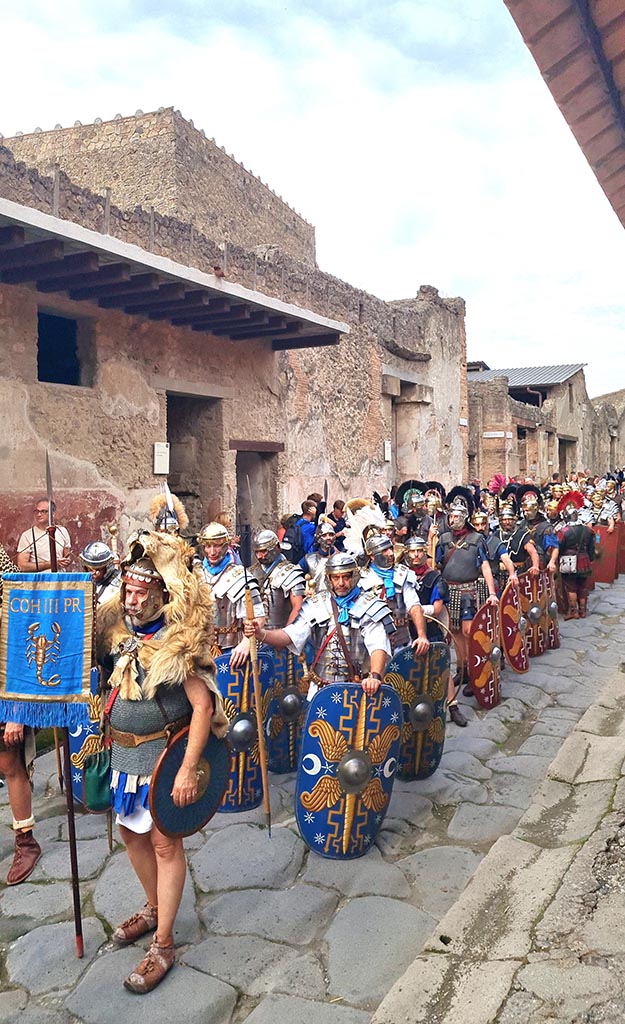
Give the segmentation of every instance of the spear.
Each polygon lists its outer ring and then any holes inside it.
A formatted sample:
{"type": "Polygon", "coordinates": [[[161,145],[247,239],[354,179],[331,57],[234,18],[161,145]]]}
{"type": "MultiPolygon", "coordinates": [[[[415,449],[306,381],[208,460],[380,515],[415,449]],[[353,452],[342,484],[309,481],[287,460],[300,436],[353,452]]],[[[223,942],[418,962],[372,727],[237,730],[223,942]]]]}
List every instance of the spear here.
{"type": "MultiPolygon", "coordinates": [[[[72,785],[68,785],[65,789],[70,857],[76,952],[78,958],[82,958],[84,954],[77,851],[72,785]]],[[[52,481],[48,453],[46,449],[46,482],[48,502],[48,532],[50,548],[50,564],[51,572],[58,572],[58,567],[55,536],[56,527],[53,522],[53,512],[52,481]]],[[[66,726],[63,730],[63,744],[65,777],[70,780],[72,771],[70,757],[69,731],[66,726]]]]}
{"type": "MultiPolygon", "coordinates": [[[[46,485],[48,505],[48,522],[47,531],[49,540],[50,560],[50,571],[56,573],[58,569],[56,541],[55,540],[56,526],[54,522],[54,505],[53,501],[51,472],[48,452],[46,449],[45,456],[46,485]]],[[[64,790],[64,778],[61,760],[59,733],[57,728],[53,727],[53,734],[58,784],[61,794],[64,790]]]]}
{"type": "MultiPolygon", "coordinates": [[[[262,697],[258,661],[257,643],[256,636],[249,637],[249,638],[256,720],[258,737],[259,761],[263,791],[263,805],[269,837],[271,837],[271,816],[266,749],[262,708],[262,697]]],[[[246,617],[251,622],[254,617],[253,599],[248,574],[248,566],[244,564],[246,617]]],[[[252,512],[252,498],[249,477],[247,477],[247,483],[250,505],[250,519],[252,512]]]]}

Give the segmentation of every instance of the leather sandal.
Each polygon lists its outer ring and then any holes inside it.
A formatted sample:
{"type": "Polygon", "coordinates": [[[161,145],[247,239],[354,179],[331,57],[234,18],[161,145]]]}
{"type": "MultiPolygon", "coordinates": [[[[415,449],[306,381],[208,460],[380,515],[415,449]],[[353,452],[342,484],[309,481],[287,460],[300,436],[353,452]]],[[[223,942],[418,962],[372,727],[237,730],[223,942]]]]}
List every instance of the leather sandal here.
{"type": "Polygon", "coordinates": [[[143,908],[120,924],[111,935],[111,941],[120,946],[126,946],[131,944],[149,932],[154,930],[157,926],[157,908],[147,902],[143,908]]]}
{"type": "Polygon", "coordinates": [[[173,944],[168,946],[161,946],[153,939],[144,958],[130,975],[123,982],[125,988],[138,994],[145,994],[157,987],[175,963],[175,948],[173,944]]]}

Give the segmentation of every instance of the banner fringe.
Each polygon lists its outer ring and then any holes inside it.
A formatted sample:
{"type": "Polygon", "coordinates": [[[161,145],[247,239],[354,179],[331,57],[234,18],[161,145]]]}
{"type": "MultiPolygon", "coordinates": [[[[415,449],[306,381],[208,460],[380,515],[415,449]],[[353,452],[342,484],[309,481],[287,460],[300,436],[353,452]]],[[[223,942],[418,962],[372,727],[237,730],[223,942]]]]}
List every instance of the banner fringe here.
{"type": "Polygon", "coordinates": [[[46,728],[53,727],[66,728],[89,727],[90,723],[87,704],[75,702],[53,702],[49,703],[0,700],[0,722],[13,722],[35,728],[46,728]]]}

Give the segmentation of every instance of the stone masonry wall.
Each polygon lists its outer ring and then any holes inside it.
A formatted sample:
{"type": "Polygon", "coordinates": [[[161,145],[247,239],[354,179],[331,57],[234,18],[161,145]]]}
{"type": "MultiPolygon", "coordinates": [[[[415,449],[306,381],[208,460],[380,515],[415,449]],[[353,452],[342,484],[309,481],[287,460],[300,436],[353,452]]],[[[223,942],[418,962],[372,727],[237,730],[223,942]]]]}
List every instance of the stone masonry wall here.
{"type": "Polygon", "coordinates": [[[292,209],[266,185],[173,109],[169,107],[153,112],[86,125],[16,136],[4,140],[18,160],[49,175],[57,165],[78,185],[100,195],[110,190],[110,201],[126,213],[139,206],[193,225],[195,231],[206,234],[220,243],[227,240],[248,249],[261,245],[276,245],[290,255],[311,265],[315,264],[315,229],[292,209]]]}
{"type": "Polygon", "coordinates": [[[55,453],[56,473],[71,505],[84,487],[106,493],[106,504],[125,508],[130,518],[139,518],[156,483],[152,470],[152,445],[167,438],[167,397],[152,383],[155,377],[230,388],[234,397],[220,400],[220,413],[204,417],[202,447],[214,454],[214,471],[205,477],[219,492],[201,496],[204,510],[209,498],[232,510],[236,492],[236,452],[229,447],[232,437],[285,443],[285,452],[273,457],[277,506],[272,515],[297,507],[304,496],[328,480],[332,497],[347,497],[387,488],[396,478],[397,464],[384,461],[384,441],[393,439],[397,407],[381,386],[390,375],[416,404],[411,459],[402,469],[406,475],[440,479],[447,486],[465,477],[465,429],[458,424],[468,416],[464,378],[466,355],[463,300],[442,298],[434,287],[422,287],[414,298],[388,304],[269,246],[260,254],[229,244],[226,250],[180,221],[137,208],[128,214],[73,182],[61,171],[53,179],[17,163],[7,148],[0,148],[0,190],[7,198],[112,235],[209,272],[221,256],[228,279],[348,323],[351,331],[336,348],[273,353],[264,342],[236,343],[82,303],[9,285],[0,287],[0,363],[10,444],[0,451],[0,472],[11,491],[38,492],[45,446],[55,453]],[[93,389],[38,383],[36,367],[36,307],[89,321],[93,329],[95,377],[93,389]]]}

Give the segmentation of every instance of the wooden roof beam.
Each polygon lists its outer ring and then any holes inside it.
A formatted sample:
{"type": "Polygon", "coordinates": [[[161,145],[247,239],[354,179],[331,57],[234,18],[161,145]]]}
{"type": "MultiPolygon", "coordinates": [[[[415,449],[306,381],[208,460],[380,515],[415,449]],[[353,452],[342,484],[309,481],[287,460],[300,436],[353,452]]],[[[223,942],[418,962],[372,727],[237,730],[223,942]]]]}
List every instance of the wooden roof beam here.
{"type": "Polygon", "coordinates": [[[31,280],[44,281],[48,279],[56,280],[58,288],[63,289],[63,282],[70,282],[71,278],[85,272],[93,272],[97,270],[99,262],[97,254],[93,252],[81,252],[68,255],[61,259],[32,265],[8,269],[1,272],[2,282],[15,284],[31,280]]]}
{"type": "Polygon", "coordinates": [[[249,306],[242,304],[232,306],[228,305],[224,310],[214,310],[212,305],[206,312],[201,311],[197,314],[180,315],[172,318],[172,324],[183,326],[204,326],[208,327],[215,326],[226,326],[233,321],[248,321],[252,315],[249,306]]]}
{"type": "MultiPolygon", "coordinates": [[[[109,285],[116,282],[130,281],[131,276],[131,268],[129,264],[118,263],[101,265],[96,272],[89,272],[73,276],[69,286],[73,289],[90,286],[109,285]]],[[[64,291],[68,290],[60,281],[54,279],[35,282],[39,291],[46,292],[64,291]]]]}
{"type": "Polygon", "coordinates": [[[63,254],[63,243],[55,238],[41,242],[29,244],[10,251],[0,251],[0,271],[14,269],[61,258],[63,254]]]}
{"type": "Polygon", "coordinates": [[[202,308],[208,309],[210,302],[209,292],[199,291],[186,291],[180,299],[168,299],[155,297],[153,301],[138,301],[128,306],[126,311],[130,313],[165,314],[178,312],[182,315],[188,309],[202,308]]]}
{"type": "Polygon", "coordinates": [[[15,247],[19,247],[24,244],[25,236],[24,230],[20,225],[9,225],[0,227],[0,249],[15,247]]]}
{"type": "Polygon", "coordinates": [[[91,299],[97,301],[104,299],[114,298],[117,305],[123,305],[126,301],[130,301],[134,295],[143,291],[157,289],[160,279],[158,274],[151,272],[132,276],[128,280],[118,284],[110,282],[70,290],[70,297],[77,300],[91,299]]]}
{"type": "Polygon", "coordinates": [[[137,311],[136,306],[140,305],[147,308],[148,310],[168,302],[179,301],[184,298],[184,284],[176,282],[169,282],[171,283],[160,284],[156,291],[145,296],[134,296],[124,307],[124,311],[131,314],[139,312],[145,312],[146,310],[137,311]]]}

